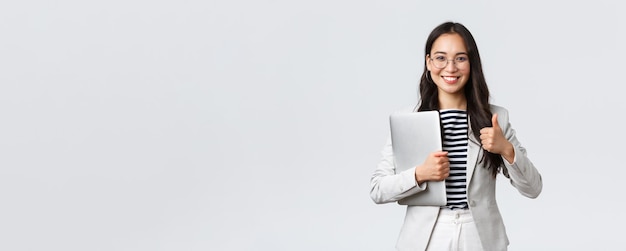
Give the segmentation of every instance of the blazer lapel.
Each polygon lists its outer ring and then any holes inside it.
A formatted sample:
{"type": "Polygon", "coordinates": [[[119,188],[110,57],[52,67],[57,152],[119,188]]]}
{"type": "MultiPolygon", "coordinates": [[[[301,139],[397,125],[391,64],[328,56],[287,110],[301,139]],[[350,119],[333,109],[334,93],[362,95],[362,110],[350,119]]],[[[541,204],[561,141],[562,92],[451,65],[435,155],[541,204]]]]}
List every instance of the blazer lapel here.
{"type": "Polygon", "coordinates": [[[475,168],[477,165],[478,157],[480,154],[481,147],[479,142],[480,142],[472,132],[470,123],[469,122],[469,116],[468,118],[468,143],[467,162],[466,167],[467,175],[467,179],[466,188],[469,192],[469,189],[475,168]]]}

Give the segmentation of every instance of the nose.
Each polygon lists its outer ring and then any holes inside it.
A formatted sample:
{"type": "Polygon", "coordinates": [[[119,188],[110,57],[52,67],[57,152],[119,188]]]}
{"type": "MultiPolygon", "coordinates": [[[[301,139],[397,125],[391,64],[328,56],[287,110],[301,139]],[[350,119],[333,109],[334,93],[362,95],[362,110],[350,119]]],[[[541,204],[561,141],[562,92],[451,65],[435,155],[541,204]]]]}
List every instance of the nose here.
{"type": "Polygon", "coordinates": [[[457,71],[458,69],[456,65],[456,64],[455,60],[448,60],[448,62],[445,68],[446,71],[453,72],[457,71]]]}

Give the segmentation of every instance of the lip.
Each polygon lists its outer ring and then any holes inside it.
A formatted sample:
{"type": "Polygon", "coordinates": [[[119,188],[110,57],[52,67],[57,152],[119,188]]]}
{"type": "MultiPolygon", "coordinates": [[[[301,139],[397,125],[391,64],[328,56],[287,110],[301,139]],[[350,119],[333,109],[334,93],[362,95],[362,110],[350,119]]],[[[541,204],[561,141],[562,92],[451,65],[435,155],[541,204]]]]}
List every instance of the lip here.
{"type": "Polygon", "coordinates": [[[443,81],[448,84],[454,84],[458,82],[460,78],[461,77],[453,76],[442,76],[443,81]]]}

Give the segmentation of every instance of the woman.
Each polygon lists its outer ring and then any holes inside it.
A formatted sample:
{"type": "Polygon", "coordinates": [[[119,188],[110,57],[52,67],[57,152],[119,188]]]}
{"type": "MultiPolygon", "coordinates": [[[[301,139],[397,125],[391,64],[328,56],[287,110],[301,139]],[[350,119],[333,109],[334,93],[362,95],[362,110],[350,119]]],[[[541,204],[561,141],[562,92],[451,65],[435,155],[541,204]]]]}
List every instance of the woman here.
{"type": "Polygon", "coordinates": [[[443,131],[443,151],[431,153],[422,164],[403,172],[395,173],[391,138],[384,147],[381,160],[371,179],[371,197],[376,204],[393,202],[425,190],[427,181],[446,181],[447,205],[439,207],[431,206],[407,206],[405,218],[396,246],[397,250],[506,250],[509,243],[496,201],[495,188],[497,175],[501,172],[522,195],[531,198],[536,198],[542,190],[542,177],[527,156],[525,150],[517,139],[509,121],[508,111],[504,108],[489,103],[489,92],[483,73],[478,49],[473,37],[466,27],[458,23],[446,22],[436,27],[427,38],[425,49],[425,65],[419,88],[421,100],[413,111],[439,110],[443,131]]]}

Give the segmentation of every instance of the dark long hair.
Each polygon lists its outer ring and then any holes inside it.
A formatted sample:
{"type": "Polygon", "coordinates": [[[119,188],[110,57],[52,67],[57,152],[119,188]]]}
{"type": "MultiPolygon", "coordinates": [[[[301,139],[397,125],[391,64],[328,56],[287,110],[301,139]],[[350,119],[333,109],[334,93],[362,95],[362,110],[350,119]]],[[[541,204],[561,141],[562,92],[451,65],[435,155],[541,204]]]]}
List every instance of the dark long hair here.
{"type": "MultiPolygon", "coordinates": [[[[478,48],[472,35],[468,29],[460,23],[446,22],[436,27],[430,34],[427,40],[425,48],[425,56],[431,54],[432,47],[435,40],[440,36],[444,34],[458,34],[463,38],[470,64],[470,76],[468,81],[464,87],[464,91],[467,102],[467,111],[470,123],[471,130],[476,137],[480,136],[480,130],[485,127],[492,127],[491,117],[492,117],[489,100],[490,95],[482,69],[478,48]]],[[[430,77],[426,64],[419,84],[420,102],[418,111],[439,110],[438,93],[438,88],[430,77]]],[[[486,166],[495,178],[503,164],[502,155],[491,153],[483,149],[483,157],[480,161],[485,161],[486,166]]]]}

